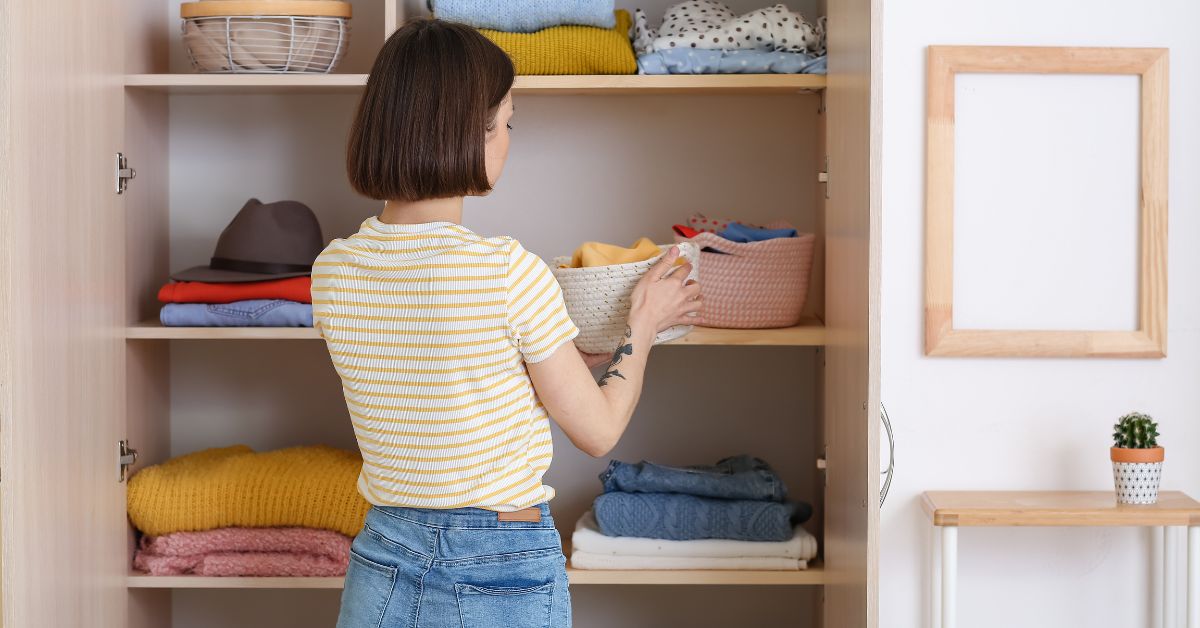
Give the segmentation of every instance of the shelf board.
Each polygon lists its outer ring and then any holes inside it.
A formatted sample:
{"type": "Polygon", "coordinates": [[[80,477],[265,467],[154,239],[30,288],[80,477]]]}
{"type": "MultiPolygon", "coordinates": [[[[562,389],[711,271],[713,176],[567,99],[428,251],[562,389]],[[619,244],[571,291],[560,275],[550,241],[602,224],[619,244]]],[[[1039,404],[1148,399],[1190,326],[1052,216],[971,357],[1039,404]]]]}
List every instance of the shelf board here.
{"type": "MultiPolygon", "coordinates": [[[[775,329],[723,329],[696,327],[690,334],[667,344],[674,345],[707,346],[822,346],[825,341],[825,328],[818,319],[807,319],[798,326],[775,329]]],[[[126,338],[140,340],[319,340],[320,336],[314,328],[203,327],[165,327],[156,322],[145,322],[126,328],[126,338]]]]}
{"type": "Polygon", "coordinates": [[[153,576],[138,572],[130,572],[126,579],[126,587],[132,588],[177,589],[343,589],[344,577],[221,577],[199,576],[153,576]]]}
{"type": "MultiPolygon", "coordinates": [[[[825,584],[825,573],[817,563],[808,569],[800,571],[779,571],[757,570],[750,571],[692,570],[582,570],[567,568],[568,578],[572,586],[583,585],[741,585],[758,586],[781,585],[787,586],[820,585],[825,584]]],[[[127,576],[127,588],[190,589],[339,589],[343,587],[343,577],[216,577],[194,576],[154,576],[133,572],[127,576]]]]}
{"type": "MultiPolygon", "coordinates": [[[[517,76],[513,90],[518,94],[572,95],[577,94],[693,94],[727,93],[782,94],[817,91],[826,88],[825,75],[795,74],[729,74],[725,75],[593,75],[517,76]]],[[[367,75],[363,74],[133,74],[125,76],[125,87],[187,94],[320,93],[356,93],[365,85],[367,75]]]]}
{"type": "Polygon", "coordinates": [[[155,321],[148,321],[131,326],[126,329],[126,338],[144,340],[156,339],[169,340],[319,340],[320,337],[315,329],[308,327],[166,327],[155,321]]]}

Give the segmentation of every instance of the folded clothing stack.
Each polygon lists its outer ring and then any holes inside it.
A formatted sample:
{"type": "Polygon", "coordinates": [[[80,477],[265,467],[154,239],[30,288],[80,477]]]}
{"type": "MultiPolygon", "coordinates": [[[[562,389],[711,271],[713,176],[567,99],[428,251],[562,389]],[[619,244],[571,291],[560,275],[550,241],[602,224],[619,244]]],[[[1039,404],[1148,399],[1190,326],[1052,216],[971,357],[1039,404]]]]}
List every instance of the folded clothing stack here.
{"type": "Polygon", "coordinates": [[[134,569],[154,575],[246,576],[265,577],[312,577],[345,575],[352,538],[334,531],[304,528],[246,528],[232,527],[196,532],[177,532],[155,537],[143,535],[134,558],[134,569]]]}
{"type": "Polygon", "coordinates": [[[313,327],[311,287],[312,264],[324,245],[319,223],[311,210],[300,202],[282,201],[265,204],[252,197],[243,207],[221,234],[209,265],[191,268],[172,275],[172,281],[161,288],[157,297],[164,304],[159,317],[163,326],[230,327],[313,327]]]}
{"type": "Polygon", "coordinates": [[[639,73],[646,74],[798,73],[825,74],[825,18],[812,25],[802,15],[781,4],[736,16],[724,3],[708,0],[689,0],[668,7],[659,29],[649,29],[645,12],[636,10],[634,44],[638,57],[639,73]]]}
{"type": "Polygon", "coordinates": [[[632,21],[627,11],[614,10],[614,0],[568,0],[549,2],[542,0],[430,0],[429,5],[437,18],[464,23],[476,28],[511,56],[517,75],[621,74],[633,74],[638,70],[629,38],[632,21]]]}
{"type": "Polygon", "coordinates": [[[572,566],[582,569],[759,569],[802,570],[816,554],[816,540],[800,526],[813,514],[810,504],[786,501],[786,486],[765,461],[745,455],[723,459],[713,466],[670,467],[646,462],[635,464],[613,461],[601,476],[604,492],[594,501],[592,510],[578,522],[573,538],[572,566]]]}
{"type": "Polygon", "coordinates": [[[134,568],[156,575],[253,576],[333,576],[345,574],[351,537],[361,529],[369,506],[356,489],[362,462],[357,453],[321,446],[309,446],[257,453],[245,445],[197,451],[139,471],[128,481],[127,508],[131,522],[143,535],[134,558],[134,568]]]}
{"type": "Polygon", "coordinates": [[[592,511],[588,511],[580,519],[572,536],[572,566],[578,569],[712,569],[735,570],[802,570],[817,553],[817,540],[799,525],[795,526],[793,536],[786,541],[758,542],[717,539],[707,539],[683,541],[623,536],[608,536],[602,533],[592,511]]]}
{"type": "Polygon", "coordinates": [[[311,277],[297,277],[288,279],[239,284],[228,283],[170,282],[160,289],[159,300],[165,304],[160,313],[160,322],[165,326],[228,327],[312,327],[311,277]]]}
{"type": "MultiPolygon", "coordinates": [[[[712,233],[721,238],[730,242],[741,243],[759,242],[781,238],[794,238],[800,236],[795,228],[782,226],[778,227],[748,225],[740,222],[710,220],[697,215],[692,218],[689,225],[674,225],[673,230],[676,235],[689,239],[697,236],[701,233],[712,233]],[[704,225],[698,222],[703,221],[704,225]]],[[[704,248],[708,252],[720,252],[710,248],[704,248]]]]}

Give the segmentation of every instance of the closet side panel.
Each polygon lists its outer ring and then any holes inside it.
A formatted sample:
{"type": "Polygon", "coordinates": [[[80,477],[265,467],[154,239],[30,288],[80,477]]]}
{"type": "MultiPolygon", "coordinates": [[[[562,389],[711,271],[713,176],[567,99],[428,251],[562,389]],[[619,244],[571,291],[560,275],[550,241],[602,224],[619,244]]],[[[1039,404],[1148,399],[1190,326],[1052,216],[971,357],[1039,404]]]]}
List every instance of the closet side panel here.
{"type": "Polygon", "coordinates": [[[879,238],[880,202],[877,189],[879,165],[879,0],[844,0],[829,3],[829,80],[827,92],[827,142],[830,176],[826,214],[826,323],[828,331],[824,404],[826,445],[828,458],[825,525],[825,558],[830,577],[824,600],[824,626],[842,628],[872,628],[877,625],[879,415],[878,368],[879,238]]]}
{"type": "Polygon", "coordinates": [[[73,0],[59,2],[5,2],[0,10],[0,62],[4,89],[0,161],[0,326],[0,460],[4,466],[0,488],[3,624],[10,627],[117,627],[126,625],[124,488],[118,481],[117,446],[124,426],[124,229],[121,198],[114,193],[114,154],[122,148],[122,8],[116,0],[73,0]]]}
{"type": "MultiPolygon", "coordinates": [[[[124,320],[129,324],[155,319],[159,308],[155,297],[157,290],[166,280],[169,272],[168,193],[168,97],[165,93],[131,89],[126,93],[124,150],[138,175],[125,194],[126,259],[125,310],[124,320]]],[[[139,458],[131,473],[169,458],[170,414],[169,342],[144,340],[126,342],[125,388],[126,394],[125,438],[139,451],[139,458]]],[[[129,628],[156,628],[169,625],[171,596],[169,590],[135,589],[129,592],[129,628]]],[[[127,558],[132,557],[136,541],[134,530],[130,525],[125,545],[127,558]]]]}

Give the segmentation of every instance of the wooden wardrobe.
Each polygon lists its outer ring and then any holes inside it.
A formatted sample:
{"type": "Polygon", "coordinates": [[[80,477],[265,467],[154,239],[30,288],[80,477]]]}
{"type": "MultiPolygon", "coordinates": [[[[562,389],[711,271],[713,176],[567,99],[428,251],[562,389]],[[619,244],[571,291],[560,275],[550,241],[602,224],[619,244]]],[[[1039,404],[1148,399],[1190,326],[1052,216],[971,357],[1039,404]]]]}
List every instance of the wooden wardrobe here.
{"type": "MultiPolygon", "coordinates": [[[[334,75],[193,75],[179,41],[179,0],[64,0],[0,2],[0,238],[0,610],[4,628],[333,625],[341,579],[154,578],[130,572],[135,537],[125,512],[125,473],[201,447],[248,442],[260,449],[318,442],[353,447],[339,388],[316,334],[304,329],[165,329],[156,324],[156,291],[174,268],[206,262],[218,232],[248,197],[303,200],[319,213],[328,239],[348,234],[377,206],[351,193],[341,165],[347,121],[383,38],[408,16],[425,14],[424,0],[355,0],[350,51],[334,75]],[[118,195],[118,153],[137,174],[118,195]],[[123,471],[122,442],[139,454],[123,471]]],[[[761,454],[782,470],[795,496],[813,503],[817,513],[807,527],[821,538],[821,558],[802,572],[580,572],[570,573],[577,626],[778,625],[871,628],[877,625],[879,436],[879,0],[804,0],[790,4],[808,17],[829,16],[829,76],[777,75],[518,77],[512,154],[503,181],[489,198],[467,201],[466,225],[486,234],[510,233],[543,258],[570,252],[583,238],[622,242],[647,234],[662,240],[692,211],[752,221],[783,217],[818,235],[818,258],[805,322],[784,330],[698,330],[680,342],[654,349],[645,399],[615,457],[681,463],[712,462],[717,452],[761,454]]],[[[599,487],[594,475],[605,463],[576,452],[556,433],[556,460],[546,480],[560,492],[552,504],[564,540],[599,487]]],[[[645,7],[653,23],[670,1],[617,2],[623,8],[645,7]]],[[[733,0],[734,11],[757,9],[767,1],[733,0]]]]}

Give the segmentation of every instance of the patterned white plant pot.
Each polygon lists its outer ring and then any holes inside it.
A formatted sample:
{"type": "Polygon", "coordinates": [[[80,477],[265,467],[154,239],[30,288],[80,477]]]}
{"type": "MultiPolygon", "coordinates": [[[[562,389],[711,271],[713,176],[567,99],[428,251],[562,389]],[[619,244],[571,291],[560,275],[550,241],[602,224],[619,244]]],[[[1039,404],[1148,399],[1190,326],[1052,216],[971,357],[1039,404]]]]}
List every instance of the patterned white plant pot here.
{"type": "Polygon", "coordinates": [[[1135,504],[1153,504],[1157,502],[1159,488],[1165,451],[1162,447],[1147,449],[1131,449],[1112,447],[1111,454],[1116,494],[1118,503],[1135,504]]]}

